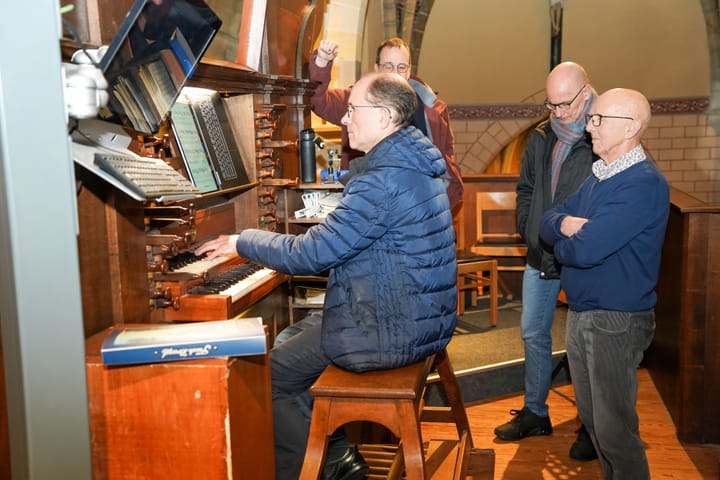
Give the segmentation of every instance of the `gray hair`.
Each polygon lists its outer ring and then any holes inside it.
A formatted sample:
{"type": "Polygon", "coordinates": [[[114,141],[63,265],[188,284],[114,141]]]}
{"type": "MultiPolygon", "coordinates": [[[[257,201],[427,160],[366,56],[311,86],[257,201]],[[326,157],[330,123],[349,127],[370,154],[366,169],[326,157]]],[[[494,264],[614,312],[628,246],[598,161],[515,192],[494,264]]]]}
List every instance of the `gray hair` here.
{"type": "Polygon", "coordinates": [[[402,128],[409,126],[414,118],[418,105],[417,95],[407,81],[402,77],[393,73],[385,73],[377,75],[368,87],[367,94],[367,100],[374,105],[380,105],[388,108],[391,112],[391,116],[395,124],[402,128]]]}

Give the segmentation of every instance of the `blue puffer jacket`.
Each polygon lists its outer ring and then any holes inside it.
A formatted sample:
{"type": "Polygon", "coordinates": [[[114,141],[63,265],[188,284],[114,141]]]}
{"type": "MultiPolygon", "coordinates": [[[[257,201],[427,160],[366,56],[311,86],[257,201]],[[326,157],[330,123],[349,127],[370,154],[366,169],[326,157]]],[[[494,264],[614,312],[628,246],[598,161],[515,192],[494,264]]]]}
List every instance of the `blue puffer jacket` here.
{"type": "Polygon", "coordinates": [[[330,270],[323,316],[322,345],[325,353],[336,365],[357,372],[398,367],[417,361],[443,348],[450,340],[456,321],[456,246],[451,214],[444,184],[440,177],[445,172],[445,163],[441,154],[419,130],[410,126],[393,134],[377,145],[362,159],[360,169],[346,185],[340,204],[322,223],[312,227],[303,235],[285,235],[252,229],[241,232],[236,249],[241,256],[288,274],[312,274],[330,270]]]}

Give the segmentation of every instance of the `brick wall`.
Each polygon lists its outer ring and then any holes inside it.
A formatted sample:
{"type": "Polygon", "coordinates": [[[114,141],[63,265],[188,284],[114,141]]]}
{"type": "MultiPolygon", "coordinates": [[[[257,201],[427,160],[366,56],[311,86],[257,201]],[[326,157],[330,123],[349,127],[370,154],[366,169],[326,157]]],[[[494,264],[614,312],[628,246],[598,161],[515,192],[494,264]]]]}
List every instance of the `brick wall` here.
{"type": "MultiPolygon", "coordinates": [[[[671,185],[707,203],[720,203],[720,143],[717,132],[708,125],[706,110],[709,102],[707,98],[690,98],[652,101],[653,116],[649,127],[643,139],[643,143],[650,154],[656,161],[671,185]]],[[[450,110],[455,138],[456,159],[464,174],[482,173],[499,152],[514,138],[540,119],[545,113],[542,105],[534,104],[451,106],[450,110]]]]}

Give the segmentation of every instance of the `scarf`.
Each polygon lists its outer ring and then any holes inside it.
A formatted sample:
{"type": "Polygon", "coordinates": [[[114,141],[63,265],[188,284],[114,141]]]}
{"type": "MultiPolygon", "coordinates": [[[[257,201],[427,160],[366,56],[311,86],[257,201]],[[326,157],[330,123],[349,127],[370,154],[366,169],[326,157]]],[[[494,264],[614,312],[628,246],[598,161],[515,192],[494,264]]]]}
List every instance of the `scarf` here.
{"type": "Polygon", "coordinates": [[[569,153],[573,145],[585,135],[586,120],[585,115],[588,114],[597,96],[596,92],[591,89],[591,93],[587,100],[577,121],[572,123],[566,124],[561,123],[553,114],[550,119],[551,127],[558,140],[554,145],[552,153],[551,182],[551,197],[554,198],[555,193],[562,165],[569,153]]]}

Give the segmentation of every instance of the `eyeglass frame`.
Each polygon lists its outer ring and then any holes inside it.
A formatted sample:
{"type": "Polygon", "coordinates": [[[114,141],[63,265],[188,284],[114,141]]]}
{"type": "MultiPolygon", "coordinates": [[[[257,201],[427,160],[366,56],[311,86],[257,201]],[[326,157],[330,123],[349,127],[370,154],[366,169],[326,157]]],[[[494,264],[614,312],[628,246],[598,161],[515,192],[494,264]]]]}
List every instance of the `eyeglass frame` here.
{"type": "Polygon", "coordinates": [[[349,119],[356,108],[383,108],[387,110],[391,119],[392,117],[392,113],[388,106],[381,105],[354,105],[348,102],[346,106],[346,112],[349,119]]]}
{"type": "Polygon", "coordinates": [[[597,114],[585,114],[586,124],[590,124],[595,127],[600,127],[604,118],[628,119],[629,120],[634,121],[635,119],[631,117],[621,116],[617,116],[597,114]],[[598,119],[597,124],[594,119],[596,116],[598,119]]]}
{"type": "Polygon", "coordinates": [[[377,64],[380,69],[386,73],[390,73],[396,71],[401,74],[407,72],[412,66],[411,64],[401,63],[396,65],[391,62],[386,62],[381,64],[377,64]],[[391,68],[386,67],[388,64],[391,68]]]}
{"type": "Polygon", "coordinates": [[[584,84],[578,92],[570,101],[566,102],[561,102],[556,104],[552,103],[546,98],[543,103],[546,109],[553,112],[557,110],[566,110],[570,108],[572,104],[583,91],[588,84],[584,84]]]}

